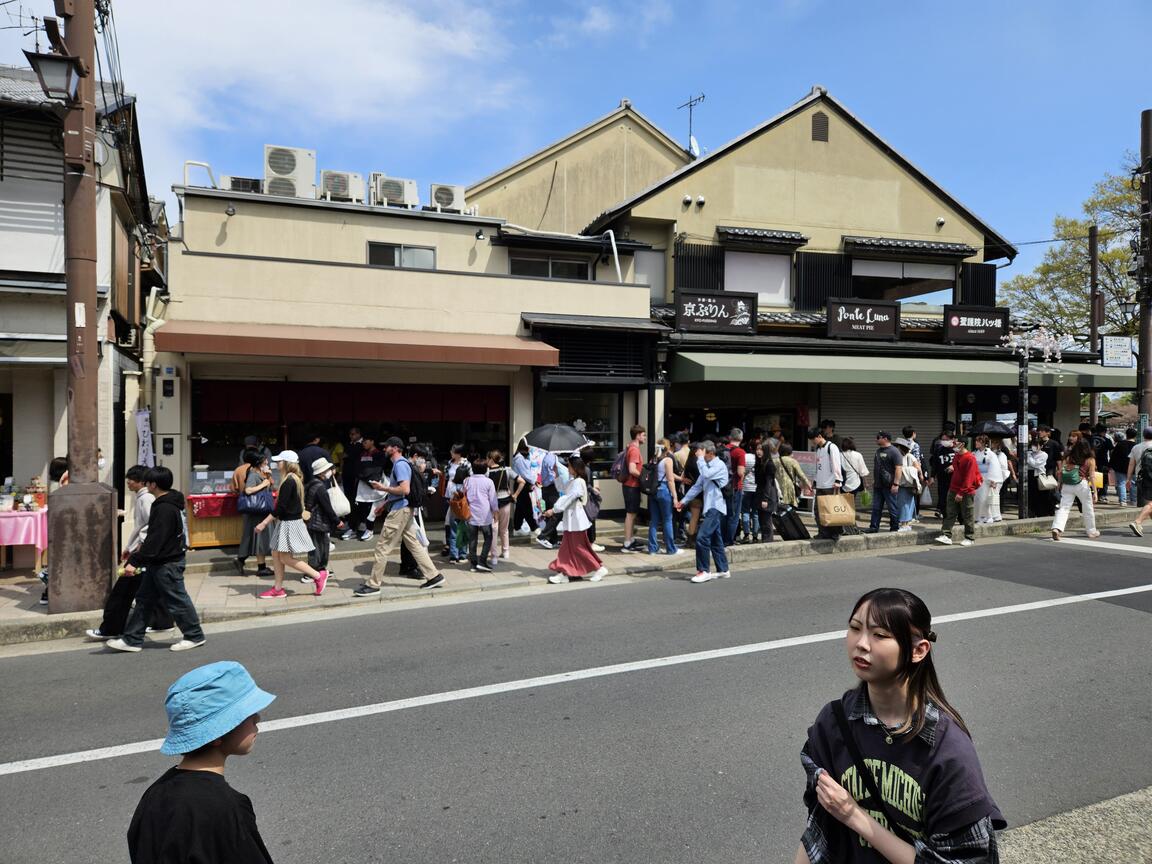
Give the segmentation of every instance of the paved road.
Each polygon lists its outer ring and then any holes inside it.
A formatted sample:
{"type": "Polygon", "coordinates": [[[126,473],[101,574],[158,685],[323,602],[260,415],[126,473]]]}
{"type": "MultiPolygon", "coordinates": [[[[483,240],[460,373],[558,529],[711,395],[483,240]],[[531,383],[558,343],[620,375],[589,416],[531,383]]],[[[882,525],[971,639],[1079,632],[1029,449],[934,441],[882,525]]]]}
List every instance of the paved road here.
{"type": "MultiPolygon", "coordinates": [[[[94,648],[0,650],[0,802],[0,862],[126,861],[124,831],[141,791],[172,762],[151,752],[5,775],[12,762],[162,737],[164,689],[184,670],[215,659],[240,659],[278,699],[267,714],[269,721],[693,652],[715,651],[719,656],[480,695],[263,733],[252,756],[229,765],[229,781],[252,797],[265,839],[278,862],[728,862],[791,860],[803,821],[798,749],[818,708],[854,683],[839,640],[818,636],[841,629],[855,597],[878,584],[902,585],[922,595],[937,616],[1152,584],[1152,543],[1113,533],[1096,546],[1025,539],[882,556],[834,557],[739,572],[732,580],[696,586],[674,577],[541,590],[538,594],[317,619],[282,620],[215,630],[206,648],[179,656],[160,649],[124,656],[94,648]],[[815,635],[783,648],[759,643],[815,635]],[[743,654],[724,650],[753,644],[760,648],[743,654]]],[[[1028,823],[1152,786],[1152,663],[1149,659],[1152,590],[940,624],[937,660],[946,690],[972,727],[990,787],[1012,826],[1028,823]]]]}

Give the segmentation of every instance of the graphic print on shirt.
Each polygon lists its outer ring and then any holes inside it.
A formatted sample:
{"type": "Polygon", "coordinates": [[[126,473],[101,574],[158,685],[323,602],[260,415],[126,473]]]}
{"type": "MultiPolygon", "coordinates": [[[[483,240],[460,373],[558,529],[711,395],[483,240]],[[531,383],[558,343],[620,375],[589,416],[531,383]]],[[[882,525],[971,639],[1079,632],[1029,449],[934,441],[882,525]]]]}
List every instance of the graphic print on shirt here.
{"type": "MultiPolygon", "coordinates": [[[[925,799],[924,791],[914,778],[896,765],[878,759],[865,757],[864,761],[866,766],[872,773],[881,796],[890,809],[907,817],[912,824],[902,822],[900,827],[910,835],[917,838],[922,837],[922,831],[914,827],[922,825],[922,816],[925,799]]],[[[869,808],[862,802],[870,796],[865,781],[859,774],[855,765],[849,765],[840,778],[840,782],[858,804],[882,826],[891,829],[883,810],[869,808]]],[[[861,847],[871,847],[864,839],[856,835],[861,847]]]]}

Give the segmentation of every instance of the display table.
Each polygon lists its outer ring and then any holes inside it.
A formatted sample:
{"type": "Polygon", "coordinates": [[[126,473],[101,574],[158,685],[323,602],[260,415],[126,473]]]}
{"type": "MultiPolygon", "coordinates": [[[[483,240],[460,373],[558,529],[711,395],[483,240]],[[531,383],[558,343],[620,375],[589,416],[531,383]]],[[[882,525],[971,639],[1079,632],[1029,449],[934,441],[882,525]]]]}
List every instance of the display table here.
{"type": "Polygon", "coordinates": [[[47,548],[48,526],[47,508],[36,511],[0,511],[0,568],[7,565],[8,547],[12,546],[33,545],[36,550],[35,570],[39,571],[43,565],[43,554],[47,548]]]}
{"type": "Polygon", "coordinates": [[[190,548],[197,548],[238,545],[241,538],[243,518],[237,511],[237,495],[230,493],[187,495],[187,513],[190,548]]]}

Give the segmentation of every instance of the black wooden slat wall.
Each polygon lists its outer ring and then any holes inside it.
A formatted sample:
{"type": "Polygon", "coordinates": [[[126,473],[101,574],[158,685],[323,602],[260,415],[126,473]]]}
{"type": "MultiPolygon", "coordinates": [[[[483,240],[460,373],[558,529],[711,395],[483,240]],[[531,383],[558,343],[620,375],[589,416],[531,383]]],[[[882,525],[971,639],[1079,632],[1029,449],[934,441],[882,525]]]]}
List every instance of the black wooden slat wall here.
{"type": "Polygon", "coordinates": [[[693,292],[711,293],[723,290],[724,276],[724,250],[722,246],[707,244],[694,244],[680,241],[675,244],[674,255],[674,270],[675,288],[693,292]]]}
{"type": "Polygon", "coordinates": [[[961,268],[961,305],[996,306],[996,266],[992,264],[972,263],[962,263],[961,268]]]}
{"type": "Polygon", "coordinates": [[[573,330],[552,330],[542,335],[544,340],[559,350],[559,366],[548,371],[549,377],[582,376],[629,377],[647,377],[647,359],[649,354],[650,338],[634,333],[601,333],[573,330]]]}
{"type": "Polygon", "coordinates": [[[829,298],[837,297],[846,298],[853,296],[853,291],[850,261],[847,255],[809,252],[797,252],[797,278],[796,307],[798,311],[814,312],[825,308],[829,298]]]}

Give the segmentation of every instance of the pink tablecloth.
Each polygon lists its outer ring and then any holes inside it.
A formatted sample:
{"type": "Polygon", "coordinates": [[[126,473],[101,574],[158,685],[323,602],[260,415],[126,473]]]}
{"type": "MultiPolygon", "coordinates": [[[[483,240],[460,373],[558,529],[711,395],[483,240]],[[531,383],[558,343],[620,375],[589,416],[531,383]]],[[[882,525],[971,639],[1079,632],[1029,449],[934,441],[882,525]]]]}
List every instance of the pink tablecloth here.
{"type": "Polygon", "coordinates": [[[47,547],[48,521],[46,509],[32,512],[8,511],[0,512],[0,546],[34,545],[39,551],[44,551],[47,547]]]}

